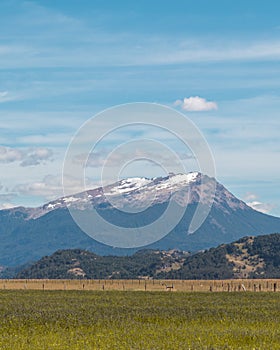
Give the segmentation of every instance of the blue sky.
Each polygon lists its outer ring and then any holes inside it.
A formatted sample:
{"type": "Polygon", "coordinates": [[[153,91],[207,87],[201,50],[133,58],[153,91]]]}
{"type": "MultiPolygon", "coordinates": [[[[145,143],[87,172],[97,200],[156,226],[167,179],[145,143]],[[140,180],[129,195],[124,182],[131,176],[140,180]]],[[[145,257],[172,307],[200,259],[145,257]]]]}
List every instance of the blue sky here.
{"type": "MultiPolygon", "coordinates": [[[[62,164],[67,146],[75,132],[89,117],[111,106],[131,102],[154,102],[170,106],[187,115],[199,128],[209,143],[215,159],[217,178],[237,196],[274,215],[280,215],[280,188],[279,184],[280,162],[279,132],[280,90],[280,2],[272,1],[156,1],[38,1],[1,0],[0,7],[0,156],[1,177],[0,207],[4,208],[14,205],[39,205],[62,194],[61,185],[62,164]]],[[[153,168],[145,167],[146,176],[153,176],[153,168]]],[[[131,168],[126,175],[135,175],[135,169],[131,168]]],[[[77,187],[74,180],[71,185],[74,191],[77,187]]]]}

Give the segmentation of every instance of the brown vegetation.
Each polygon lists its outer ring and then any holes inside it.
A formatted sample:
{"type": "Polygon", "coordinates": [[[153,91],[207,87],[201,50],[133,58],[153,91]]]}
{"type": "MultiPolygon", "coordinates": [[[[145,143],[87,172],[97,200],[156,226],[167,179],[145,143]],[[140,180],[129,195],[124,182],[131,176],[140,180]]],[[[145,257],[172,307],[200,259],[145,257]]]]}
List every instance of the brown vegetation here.
{"type": "Polygon", "coordinates": [[[239,292],[252,291],[258,292],[261,291],[273,292],[280,291],[280,279],[245,279],[223,280],[149,280],[151,279],[143,280],[142,279],[136,280],[58,280],[42,279],[38,280],[32,279],[28,280],[20,279],[11,279],[9,280],[0,280],[0,289],[9,289],[16,290],[20,289],[31,290],[107,290],[134,291],[170,291],[193,292],[221,292],[226,291],[230,292],[241,291],[239,292]],[[168,288],[167,286],[172,286],[172,288],[168,288]]]}

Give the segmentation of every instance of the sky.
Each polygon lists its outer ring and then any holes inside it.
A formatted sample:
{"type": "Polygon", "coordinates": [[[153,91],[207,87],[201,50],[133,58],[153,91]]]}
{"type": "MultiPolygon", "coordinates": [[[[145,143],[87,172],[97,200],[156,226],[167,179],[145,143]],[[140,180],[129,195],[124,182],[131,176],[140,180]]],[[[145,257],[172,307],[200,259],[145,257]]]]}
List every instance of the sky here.
{"type": "MultiPolygon", "coordinates": [[[[138,102],[156,103],[170,107],[183,114],[193,122],[207,140],[215,161],[217,179],[235,195],[259,210],[275,215],[280,216],[280,147],[279,143],[280,121],[280,2],[275,0],[263,1],[220,0],[174,1],[96,1],[53,0],[42,1],[0,0],[0,209],[21,205],[37,206],[63,195],[62,182],[63,163],[68,145],[77,131],[88,119],[101,112],[116,105],[138,102]]],[[[97,150],[89,157],[88,185],[93,187],[99,185],[99,178],[96,174],[105,156],[121,142],[135,137],[136,131],[127,129],[123,133],[119,132],[110,140],[105,138],[97,150]]],[[[163,169],[152,164],[136,162],[126,168],[121,176],[159,176],[163,169]]],[[[162,130],[147,128],[138,133],[143,137],[156,138],[170,147],[176,143],[169,139],[162,130]]],[[[79,179],[68,178],[67,186],[74,192],[80,188],[79,179]]],[[[189,159],[187,150],[177,143],[174,150],[185,160],[189,159]]]]}

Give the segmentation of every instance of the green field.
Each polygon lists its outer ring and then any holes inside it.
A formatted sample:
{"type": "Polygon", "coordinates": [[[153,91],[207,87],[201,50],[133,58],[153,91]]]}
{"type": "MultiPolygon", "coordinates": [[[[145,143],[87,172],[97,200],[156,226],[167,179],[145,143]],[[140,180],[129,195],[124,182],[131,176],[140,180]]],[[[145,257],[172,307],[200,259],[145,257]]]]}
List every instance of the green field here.
{"type": "Polygon", "coordinates": [[[280,293],[250,293],[203,293],[139,292],[97,291],[7,291],[0,291],[0,349],[111,349],[228,349],[280,349],[280,293]]]}

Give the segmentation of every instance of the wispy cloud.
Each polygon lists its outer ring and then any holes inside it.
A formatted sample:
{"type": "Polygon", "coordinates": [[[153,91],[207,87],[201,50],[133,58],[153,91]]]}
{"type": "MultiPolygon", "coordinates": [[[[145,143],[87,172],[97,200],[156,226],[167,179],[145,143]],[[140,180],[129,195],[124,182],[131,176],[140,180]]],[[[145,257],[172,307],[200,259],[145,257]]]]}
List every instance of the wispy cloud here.
{"type": "Polygon", "coordinates": [[[280,56],[280,44],[279,39],[262,40],[234,37],[230,40],[221,33],[219,37],[187,37],[178,35],[174,40],[174,36],[162,35],[149,35],[138,32],[109,31],[105,26],[93,24],[74,16],[66,15],[57,10],[48,8],[31,2],[25,2],[14,15],[18,25],[11,28],[9,18],[1,20],[0,27],[8,44],[0,46],[0,61],[1,67],[46,67],[117,66],[132,65],[143,66],[147,65],[178,64],[197,62],[248,61],[269,60],[278,60],[280,56]],[[21,42],[24,37],[24,46],[21,42]],[[9,32],[5,29],[9,27],[9,32]]]}
{"type": "Polygon", "coordinates": [[[201,97],[197,96],[191,97],[185,98],[182,100],[176,100],[174,103],[175,106],[180,106],[183,110],[191,112],[194,111],[206,111],[217,110],[218,108],[217,104],[216,102],[208,101],[201,97]]]}
{"type": "Polygon", "coordinates": [[[20,97],[15,95],[13,95],[7,91],[3,91],[1,92],[0,90],[0,103],[8,102],[13,101],[20,99],[20,97]]]}
{"type": "Polygon", "coordinates": [[[0,103],[5,102],[7,100],[8,92],[7,91],[3,91],[1,92],[0,93],[0,103]]]}
{"type": "Polygon", "coordinates": [[[154,163],[159,164],[164,167],[176,164],[179,166],[181,161],[189,160],[194,158],[193,154],[183,153],[177,154],[178,160],[174,159],[175,157],[175,153],[172,157],[171,153],[165,154],[162,152],[157,152],[156,150],[138,149],[131,149],[131,148],[124,151],[114,153],[110,156],[110,152],[107,148],[100,151],[93,152],[87,155],[85,154],[80,154],[76,156],[73,160],[74,163],[83,165],[86,167],[91,167],[95,168],[102,167],[106,164],[106,167],[118,167],[125,159],[130,162],[140,160],[145,160],[154,163]]]}
{"type": "MultiPolygon", "coordinates": [[[[78,47],[76,42],[71,42],[71,38],[66,37],[65,40],[70,40],[70,44],[62,48],[54,45],[52,42],[47,42],[43,48],[40,43],[34,44],[32,48],[22,50],[22,58],[20,61],[15,59],[14,54],[9,53],[12,49],[0,58],[1,67],[78,67],[111,66],[111,67],[124,66],[171,65],[204,62],[252,61],[277,61],[280,57],[280,42],[278,41],[268,43],[256,42],[245,42],[234,47],[228,47],[218,44],[207,48],[203,42],[199,43],[199,38],[196,47],[190,46],[184,49],[181,48],[181,43],[171,44],[167,52],[165,38],[160,38],[155,41],[145,37],[139,37],[137,41],[143,42],[143,47],[141,50],[133,45],[133,36],[129,37],[124,41],[122,36],[118,37],[117,34],[111,33],[115,38],[115,42],[110,45],[110,49],[99,42],[84,43],[83,47],[78,47]],[[74,49],[76,54],[72,55],[74,49]],[[128,45],[130,41],[132,44],[128,45]]],[[[100,33],[99,38],[103,36],[107,38],[108,34],[100,33]]]]}

